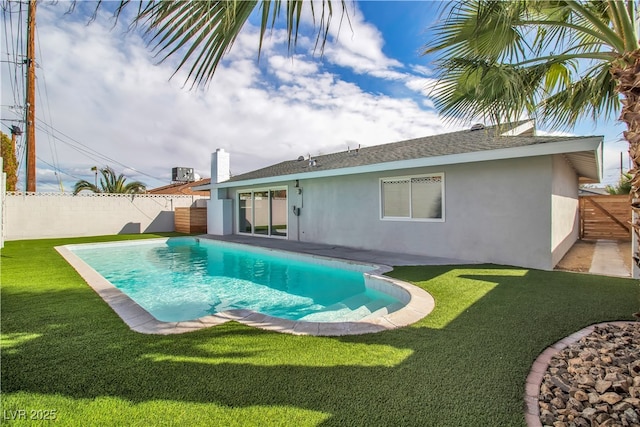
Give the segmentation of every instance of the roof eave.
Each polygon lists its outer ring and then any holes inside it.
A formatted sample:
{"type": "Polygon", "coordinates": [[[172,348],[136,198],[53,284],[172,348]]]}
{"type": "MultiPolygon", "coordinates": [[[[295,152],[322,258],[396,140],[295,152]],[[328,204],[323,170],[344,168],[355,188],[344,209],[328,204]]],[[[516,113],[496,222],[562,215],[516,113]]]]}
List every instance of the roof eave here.
{"type": "Polygon", "coordinates": [[[603,143],[601,142],[595,150],[591,151],[566,153],[567,160],[571,163],[578,174],[581,184],[589,183],[590,184],[599,183],[602,181],[603,173],[603,143]]]}
{"type": "MultiPolygon", "coordinates": [[[[342,168],[304,172],[238,181],[229,181],[213,184],[216,188],[228,188],[259,185],[273,182],[289,180],[319,178],[385,171],[389,171],[432,166],[438,166],[496,160],[511,159],[547,155],[581,152],[591,152],[594,157],[594,169],[591,173],[601,179],[601,158],[603,136],[594,136],[561,142],[545,143],[516,147],[438,156],[396,161],[342,168]]],[[[202,185],[201,189],[210,189],[212,185],[202,185]]]]}

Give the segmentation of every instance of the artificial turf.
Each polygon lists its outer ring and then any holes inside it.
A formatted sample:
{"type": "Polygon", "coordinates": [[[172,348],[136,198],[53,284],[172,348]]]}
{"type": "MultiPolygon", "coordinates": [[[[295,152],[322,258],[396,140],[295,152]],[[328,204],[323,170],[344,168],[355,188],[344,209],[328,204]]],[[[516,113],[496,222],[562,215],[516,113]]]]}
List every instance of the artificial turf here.
{"type": "Polygon", "coordinates": [[[37,421],[67,426],[153,425],[298,426],[524,426],[524,382],[533,361],[542,350],[563,337],[590,324],[610,320],[628,320],[638,308],[640,289],[635,280],[559,272],[548,272],[500,266],[425,266],[397,268],[389,275],[412,282],[430,292],[436,300],[436,309],[419,323],[397,330],[359,336],[337,337],[296,336],[263,331],[233,322],[183,335],[162,336],[133,333],[54,250],[55,245],[157,236],[127,236],[6,242],[1,254],[1,381],[2,425],[33,425],[37,419],[53,415],[56,421],[37,421]]]}

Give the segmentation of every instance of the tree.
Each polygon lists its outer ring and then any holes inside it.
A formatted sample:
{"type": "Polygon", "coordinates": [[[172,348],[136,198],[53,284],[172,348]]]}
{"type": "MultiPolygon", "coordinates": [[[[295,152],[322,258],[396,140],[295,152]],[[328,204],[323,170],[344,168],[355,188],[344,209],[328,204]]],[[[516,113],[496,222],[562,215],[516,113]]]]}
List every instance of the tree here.
{"type": "Polygon", "coordinates": [[[609,194],[614,195],[622,195],[629,194],[631,190],[631,182],[632,176],[628,173],[624,173],[620,178],[616,186],[607,185],[606,190],[609,194]]]}
{"type": "Polygon", "coordinates": [[[99,187],[89,181],[83,180],[76,181],[73,194],[75,195],[82,191],[86,190],[95,193],[106,193],[129,194],[137,194],[146,192],[146,185],[139,181],[134,181],[125,184],[126,178],[122,173],[116,177],[115,172],[109,167],[99,169],[102,176],[100,179],[100,185],[99,187]]]}
{"type": "MultiPolygon", "coordinates": [[[[571,127],[581,119],[606,120],[616,113],[627,128],[623,135],[628,142],[633,165],[631,172],[631,202],[636,218],[640,218],[640,49],[638,38],[638,20],[636,0],[580,1],[558,0],[529,0],[507,1],[475,0],[448,4],[443,12],[444,19],[434,27],[434,39],[425,47],[424,54],[437,54],[436,66],[439,83],[434,90],[435,104],[442,114],[453,119],[483,118],[498,124],[528,115],[552,126],[571,127]]],[[[640,243],[640,219],[635,219],[633,229],[640,243]]],[[[636,252],[635,262],[640,267],[640,255],[636,252]]]]}
{"type": "Polygon", "coordinates": [[[0,132],[1,145],[0,146],[0,156],[3,160],[3,172],[6,173],[6,191],[16,191],[17,181],[17,162],[14,145],[14,141],[5,134],[0,132]]]}

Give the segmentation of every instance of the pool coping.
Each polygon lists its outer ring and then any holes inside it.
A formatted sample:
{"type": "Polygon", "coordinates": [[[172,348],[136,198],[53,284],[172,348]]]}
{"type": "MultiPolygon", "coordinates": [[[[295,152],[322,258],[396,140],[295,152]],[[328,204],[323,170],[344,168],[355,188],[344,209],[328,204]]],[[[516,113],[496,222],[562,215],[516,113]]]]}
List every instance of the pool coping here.
{"type": "MultiPolygon", "coordinates": [[[[319,322],[297,321],[279,318],[244,309],[235,309],[189,321],[171,322],[159,321],[127,295],[118,289],[68,248],[76,244],[55,247],[56,251],[72,266],[85,281],[112,309],[132,330],[140,333],[165,335],[186,333],[234,321],[260,329],[297,335],[330,336],[358,335],[394,329],[410,325],[427,316],[435,307],[435,300],[428,292],[412,284],[382,275],[394,269],[390,266],[316,255],[302,254],[292,251],[259,248],[268,251],[291,254],[328,261],[346,262],[361,265],[373,266],[374,270],[364,273],[365,277],[381,280],[406,291],[410,299],[403,308],[388,314],[373,318],[344,322],[319,322]]],[[[120,243],[165,241],[169,238],[124,241],[120,243]]],[[[95,245],[111,244],[113,242],[102,242],[95,245]]]]}

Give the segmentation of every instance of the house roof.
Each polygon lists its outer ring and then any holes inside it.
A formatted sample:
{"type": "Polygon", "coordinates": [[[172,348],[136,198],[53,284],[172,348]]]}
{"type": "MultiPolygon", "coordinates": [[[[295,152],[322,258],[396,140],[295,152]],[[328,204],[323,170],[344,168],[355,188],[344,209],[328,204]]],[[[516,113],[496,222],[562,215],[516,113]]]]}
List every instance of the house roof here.
{"type": "Polygon", "coordinates": [[[182,183],[175,183],[153,189],[146,191],[151,194],[173,194],[196,195],[208,196],[210,194],[210,190],[208,188],[204,189],[200,188],[193,188],[197,187],[210,184],[210,178],[202,179],[194,182],[182,183]]]}
{"type": "Polygon", "coordinates": [[[399,169],[414,167],[450,164],[550,154],[564,154],[579,175],[593,181],[600,180],[600,154],[602,137],[534,136],[534,121],[524,121],[507,125],[482,128],[477,130],[466,130],[350,150],[313,157],[302,157],[298,159],[285,161],[277,164],[233,177],[227,181],[217,184],[220,188],[271,181],[278,177],[285,179],[302,179],[316,177],[399,169]]]}
{"type": "Polygon", "coordinates": [[[584,195],[588,196],[593,195],[608,195],[610,194],[607,190],[606,188],[596,187],[581,187],[579,190],[579,195],[584,195]]]}

